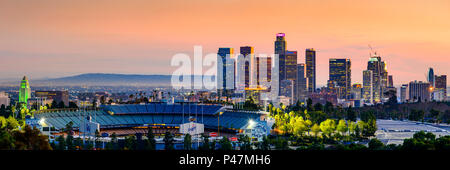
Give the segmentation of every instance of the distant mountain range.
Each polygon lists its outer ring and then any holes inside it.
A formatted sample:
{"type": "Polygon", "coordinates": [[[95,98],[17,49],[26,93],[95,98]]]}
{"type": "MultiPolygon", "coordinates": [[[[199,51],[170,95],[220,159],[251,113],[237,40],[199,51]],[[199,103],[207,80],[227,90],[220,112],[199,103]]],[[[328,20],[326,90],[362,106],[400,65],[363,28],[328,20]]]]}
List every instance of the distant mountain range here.
{"type": "MultiPolygon", "coordinates": [[[[119,74],[97,73],[86,73],[88,74],[83,74],[72,76],[57,78],[46,79],[34,80],[30,80],[30,85],[33,86],[80,86],[84,85],[91,86],[164,86],[166,87],[171,85],[171,75],[148,75],[126,74],[119,74]]],[[[18,82],[4,82],[1,84],[15,85],[15,84],[19,85],[18,82]]]]}

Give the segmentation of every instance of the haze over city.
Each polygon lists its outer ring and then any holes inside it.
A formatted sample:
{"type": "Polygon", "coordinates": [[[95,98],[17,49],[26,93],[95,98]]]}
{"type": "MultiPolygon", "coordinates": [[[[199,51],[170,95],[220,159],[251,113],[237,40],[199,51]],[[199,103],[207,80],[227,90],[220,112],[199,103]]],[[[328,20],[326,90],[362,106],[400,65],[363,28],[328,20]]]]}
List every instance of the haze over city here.
{"type": "Polygon", "coordinates": [[[256,53],[273,53],[276,32],[286,32],[287,49],[299,51],[298,61],[304,63],[305,48],[313,48],[317,50],[317,85],[324,85],[328,79],[328,58],[350,58],[352,62],[352,82],[362,83],[362,70],[366,69],[370,51],[368,43],[383,57],[396,85],[415,80],[425,80],[427,69],[432,66],[437,74],[449,74],[450,70],[448,59],[450,52],[450,1],[400,0],[394,2],[385,0],[377,1],[302,1],[287,0],[271,1],[252,1],[222,0],[218,1],[198,0],[183,1],[179,0],[156,1],[130,0],[116,1],[100,0],[95,2],[83,0],[54,1],[50,0],[29,1],[21,0],[1,0],[0,5],[0,56],[2,63],[0,70],[0,79],[20,78],[27,74],[31,80],[48,77],[58,77],[86,73],[165,74],[171,74],[177,67],[170,67],[170,61],[173,55],[180,53],[193,54],[193,45],[203,45],[203,53],[217,53],[218,47],[234,47],[237,54],[240,46],[253,46],[256,53]]]}

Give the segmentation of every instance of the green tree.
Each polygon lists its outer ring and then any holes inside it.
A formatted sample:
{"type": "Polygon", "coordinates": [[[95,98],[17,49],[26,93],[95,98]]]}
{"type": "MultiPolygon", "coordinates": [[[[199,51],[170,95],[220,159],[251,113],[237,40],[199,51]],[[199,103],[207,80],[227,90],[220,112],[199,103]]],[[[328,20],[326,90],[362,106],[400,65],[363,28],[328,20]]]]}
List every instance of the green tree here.
{"type": "Polygon", "coordinates": [[[219,150],[232,150],[232,145],[230,141],[229,141],[227,137],[223,137],[219,142],[220,146],[219,150]]]}
{"type": "Polygon", "coordinates": [[[128,150],[135,150],[136,146],[136,137],[133,135],[129,135],[131,136],[126,136],[125,139],[125,148],[123,149],[128,150]]]}
{"type": "Polygon", "coordinates": [[[313,107],[313,102],[311,98],[308,98],[307,103],[307,110],[309,111],[313,111],[314,110],[313,107]]]}
{"type": "Polygon", "coordinates": [[[240,145],[240,150],[252,150],[251,144],[251,140],[249,136],[245,135],[240,135],[238,138],[238,142],[239,142],[241,146],[240,145]]]}
{"type": "Polygon", "coordinates": [[[275,141],[275,148],[278,150],[289,150],[289,145],[287,140],[281,137],[277,137],[275,141]]]}
{"type": "Polygon", "coordinates": [[[111,136],[111,142],[110,140],[111,145],[111,149],[113,150],[117,150],[119,149],[118,146],[118,141],[117,136],[115,132],[113,132],[113,134],[111,136]]]}
{"type": "Polygon", "coordinates": [[[263,140],[262,142],[259,142],[258,147],[259,150],[270,150],[270,142],[267,136],[265,136],[264,135],[263,140]]]}
{"type": "Polygon", "coordinates": [[[62,101],[61,100],[58,104],[58,108],[65,108],[65,103],[62,101]]]}
{"type": "Polygon", "coordinates": [[[318,103],[317,102],[314,106],[314,110],[317,111],[323,111],[323,107],[322,104],[318,103]]]}
{"type": "Polygon", "coordinates": [[[14,145],[15,149],[20,150],[50,150],[52,149],[48,141],[48,137],[44,135],[42,135],[39,129],[35,128],[31,128],[30,126],[26,125],[22,131],[14,131],[12,135],[14,138],[14,145]]]}
{"type": "Polygon", "coordinates": [[[78,108],[77,104],[74,102],[69,102],[69,106],[67,107],[72,108],[78,108]]]}
{"type": "Polygon", "coordinates": [[[65,128],[63,128],[63,133],[64,131],[67,135],[66,139],[66,143],[65,141],[68,150],[74,150],[75,148],[75,147],[73,143],[73,123],[71,120],[70,122],[66,124],[65,128]]]}
{"type": "Polygon", "coordinates": [[[382,142],[375,138],[374,138],[370,140],[368,144],[369,148],[369,149],[374,150],[383,150],[384,148],[384,144],[382,142]]]}
{"type": "Polygon", "coordinates": [[[64,150],[66,149],[65,140],[63,135],[60,135],[60,136],[56,138],[57,143],[58,141],[57,150],[64,150]]]}
{"type": "Polygon", "coordinates": [[[365,138],[366,137],[374,136],[377,129],[376,120],[377,119],[370,119],[366,124],[365,122],[362,130],[362,134],[365,138]]]}
{"type": "Polygon", "coordinates": [[[345,135],[345,132],[349,131],[348,130],[347,124],[346,124],[345,120],[339,120],[339,122],[336,128],[337,131],[339,132],[343,135],[345,135]]]}
{"type": "Polygon", "coordinates": [[[324,112],[328,114],[334,111],[333,104],[331,102],[327,101],[324,107],[324,112]]]}
{"type": "Polygon", "coordinates": [[[7,115],[6,108],[6,107],[3,103],[0,108],[0,116],[8,117],[7,116],[6,113],[7,115]]]}
{"type": "Polygon", "coordinates": [[[325,136],[330,137],[333,132],[334,132],[336,128],[336,124],[334,120],[330,119],[328,119],[320,123],[320,128],[323,133],[323,135],[327,135],[325,136]]]}
{"type": "Polygon", "coordinates": [[[203,150],[214,150],[210,148],[214,147],[215,146],[210,146],[209,137],[209,135],[204,133],[203,132],[202,137],[203,145],[199,147],[201,148],[198,149],[203,150]]]}
{"type": "Polygon", "coordinates": [[[192,148],[192,139],[190,134],[186,134],[184,138],[184,150],[191,150],[192,148]]]}
{"type": "Polygon", "coordinates": [[[311,130],[313,133],[316,138],[317,136],[320,131],[320,126],[318,124],[314,124],[311,129],[311,130]]]}
{"type": "Polygon", "coordinates": [[[2,130],[0,130],[0,150],[13,150],[15,146],[14,144],[15,142],[13,136],[4,129],[2,130]]]}
{"type": "Polygon", "coordinates": [[[58,105],[57,101],[53,100],[51,104],[51,109],[57,109],[58,107],[58,105]]]}
{"type": "Polygon", "coordinates": [[[156,142],[155,137],[154,135],[151,127],[148,127],[148,131],[147,136],[148,140],[147,141],[147,149],[150,150],[155,150],[156,148],[156,142]]]}
{"type": "Polygon", "coordinates": [[[165,150],[174,150],[174,145],[173,141],[174,143],[173,135],[169,132],[167,131],[165,134],[164,140],[165,146],[165,150]]]}
{"type": "Polygon", "coordinates": [[[357,117],[356,113],[352,108],[351,106],[347,108],[347,115],[346,119],[349,121],[355,122],[357,117]]]}
{"type": "Polygon", "coordinates": [[[13,117],[11,116],[6,119],[7,123],[6,129],[9,131],[15,130],[19,128],[20,124],[19,126],[19,122],[13,117]]]}

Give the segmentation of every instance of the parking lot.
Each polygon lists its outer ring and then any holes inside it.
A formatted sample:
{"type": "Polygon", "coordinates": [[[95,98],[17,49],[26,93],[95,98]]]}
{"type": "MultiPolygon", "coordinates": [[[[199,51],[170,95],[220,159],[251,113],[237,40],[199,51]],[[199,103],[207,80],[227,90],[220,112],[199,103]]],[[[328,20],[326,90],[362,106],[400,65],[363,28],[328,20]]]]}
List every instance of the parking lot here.
{"type": "Polygon", "coordinates": [[[376,133],[376,137],[381,141],[386,144],[402,144],[404,139],[413,137],[414,133],[421,131],[430,132],[436,135],[436,137],[450,135],[449,130],[450,132],[450,126],[444,124],[438,125],[434,124],[417,122],[407,121],[385,120],[378,119],[377,122],[378,129],[376,133]]]}

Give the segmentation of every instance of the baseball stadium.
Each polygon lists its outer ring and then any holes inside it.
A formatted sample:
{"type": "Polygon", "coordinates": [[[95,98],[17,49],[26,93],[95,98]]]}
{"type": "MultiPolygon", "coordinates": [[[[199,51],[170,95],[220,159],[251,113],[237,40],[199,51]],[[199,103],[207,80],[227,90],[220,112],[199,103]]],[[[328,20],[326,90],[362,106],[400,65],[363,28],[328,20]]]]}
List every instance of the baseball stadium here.
{"type": "Polygon", "coordinates": [[[78,133],[82,125],[88,120],[84,119],[87,117],[93,122],[98,123],[99,127],[99,131],[104,138],[114,133],[118,136],[125,136],[140,133],[144,134],[148,132],[148,128],[152,128],[155,135],[162,135],[168,131],[176,135],[180,135],[180,125],[185,123],[192,122],[203,124],[204,128],[204,133],[215,132],[219,131],[221,136],[229,136],[241,133],[249,126],[249,123],[265,123],[266,113],[262,112],[244,111],[241,110],[237,111],[225,106],[194,103],[176,103],[172,104],[166,103],[150,103],[146,104],[103,105],[96,109],[75,109],[55,110],[39,111],[34,114],[34,118],[45,131],[49,129],[54,129],[53,131],[58,132],[64,129],[69,122],[72,122],[74,130],[78,133]]]}

